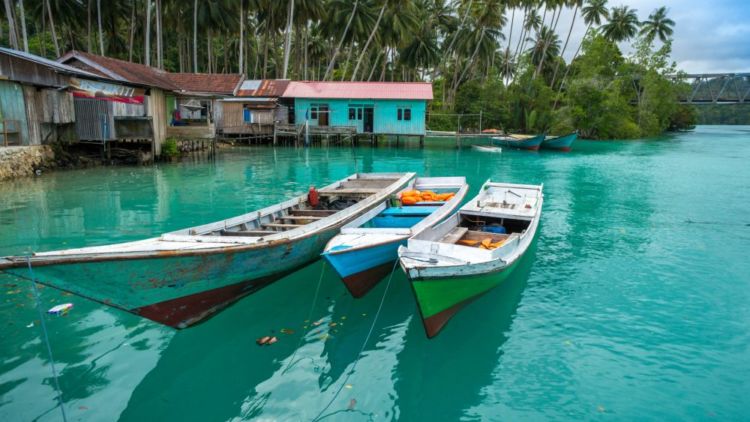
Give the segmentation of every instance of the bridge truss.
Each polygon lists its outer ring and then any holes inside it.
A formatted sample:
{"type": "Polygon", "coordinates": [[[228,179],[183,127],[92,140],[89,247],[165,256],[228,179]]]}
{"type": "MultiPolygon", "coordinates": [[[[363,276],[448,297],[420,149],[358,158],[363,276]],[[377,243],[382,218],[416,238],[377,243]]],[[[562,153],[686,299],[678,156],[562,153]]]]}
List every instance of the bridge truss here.
{"type": "Polygon", "coordinates": [[[691,88],[686,95],[679,99],[681,104],[721,104],[750,103],[750,73],[709,73],[705,74],[684,74],[670,76],[674,81],[682,81],[690,84],[691,88]]]}

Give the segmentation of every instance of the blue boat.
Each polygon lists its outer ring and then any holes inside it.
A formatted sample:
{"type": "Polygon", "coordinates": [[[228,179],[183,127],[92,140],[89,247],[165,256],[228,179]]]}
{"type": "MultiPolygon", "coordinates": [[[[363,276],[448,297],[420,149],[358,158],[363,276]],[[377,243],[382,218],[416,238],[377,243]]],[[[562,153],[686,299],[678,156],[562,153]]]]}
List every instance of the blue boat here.
{"type": "Polygon", "coordinates": [[[424,200],[408,205],[394,204],[395,199],[382,201],[377,207],[342,227],[340,234],[331,239],[326,246],[322,255],[325,260],[330,263],[354,298],[358,298],[363,296],[393,269],[394,263],[398,258],[398,247],[405,244],[409,237],[435,225],[450,215],[460,204],[469,189],[464,177],[430,177],[417,179],[405,189],[400,192],[398,197],[409,191],[432,191],[438,196],[442,195],[446,200],[436,200],[428,197],[424,200]],[[454,194],[450,198],[446,198],[450,193],[454,194]]]}
{"type": "Polygon", "coordinates": [[[574,132],[567,135],[559,136],[549,136],[545,138],[541,145],[541,149],[550,149],[564,151],[571,151],[573,142],[577,139],[577,134],[578,133],[574,132]]]}
{"type": "Polygon", "coordinates": [[[507,135],[492,137],[493,144],[504,147],[529,150],[538,150],[545,138],[545,134],[533,135],[520,135],[511,134],[507,135]]]}

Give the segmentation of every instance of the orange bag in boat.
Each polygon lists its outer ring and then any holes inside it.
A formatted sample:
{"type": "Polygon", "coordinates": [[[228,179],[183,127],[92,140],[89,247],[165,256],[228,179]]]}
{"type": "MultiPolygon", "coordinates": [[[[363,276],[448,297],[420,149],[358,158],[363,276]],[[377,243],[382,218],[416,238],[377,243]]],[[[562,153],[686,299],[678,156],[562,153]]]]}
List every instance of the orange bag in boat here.
{"type": "Polygon", "coordinates": [[[415,196],[403,196],[401,199],[402,204],[405,205],[415,205],[419,200],[419,198],[415,196]]]}
{"type": "Polygon", "coordinates": [[[402,198],[408,196],[418,196],[422,193],[420,191],[416,190],[409,190],[401,193],[402,198]]]}

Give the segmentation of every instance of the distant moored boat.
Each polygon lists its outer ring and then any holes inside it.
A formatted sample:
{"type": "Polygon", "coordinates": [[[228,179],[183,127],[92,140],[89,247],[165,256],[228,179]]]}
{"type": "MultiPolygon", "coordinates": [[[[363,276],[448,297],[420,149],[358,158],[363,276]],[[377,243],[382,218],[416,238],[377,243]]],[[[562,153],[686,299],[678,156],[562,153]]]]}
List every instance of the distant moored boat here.
{"type": "Polygon", "coordinates": [[[547,136],[542,143],[541,146],[542,149],[551,149],[563,151],[571,151],[573,142],[577,139],[577,134],[578,133],[574,132],[567,135],[559,136],[547,136]]]}
{"type": "Polygon", "coordinates": [[[529,150],[538,150],[540,146],[545,138],[545,134],[533,135],[522,135],[511,134],[507,135],[491,137],[494,144],[504,147],[529,150]]]}

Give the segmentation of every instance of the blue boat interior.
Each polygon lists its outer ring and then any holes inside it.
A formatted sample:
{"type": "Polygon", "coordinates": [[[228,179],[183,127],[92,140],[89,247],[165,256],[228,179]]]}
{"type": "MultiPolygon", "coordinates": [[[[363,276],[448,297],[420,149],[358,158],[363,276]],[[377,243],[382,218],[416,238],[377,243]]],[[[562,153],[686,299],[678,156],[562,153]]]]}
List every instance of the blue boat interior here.
{"type": "Polygon", "coordinates": [[[388,207],[380,213],[364,224],[360,227],[367,228],[410,228],[441,207],[437,206],[418,206],[388,207]]]}

